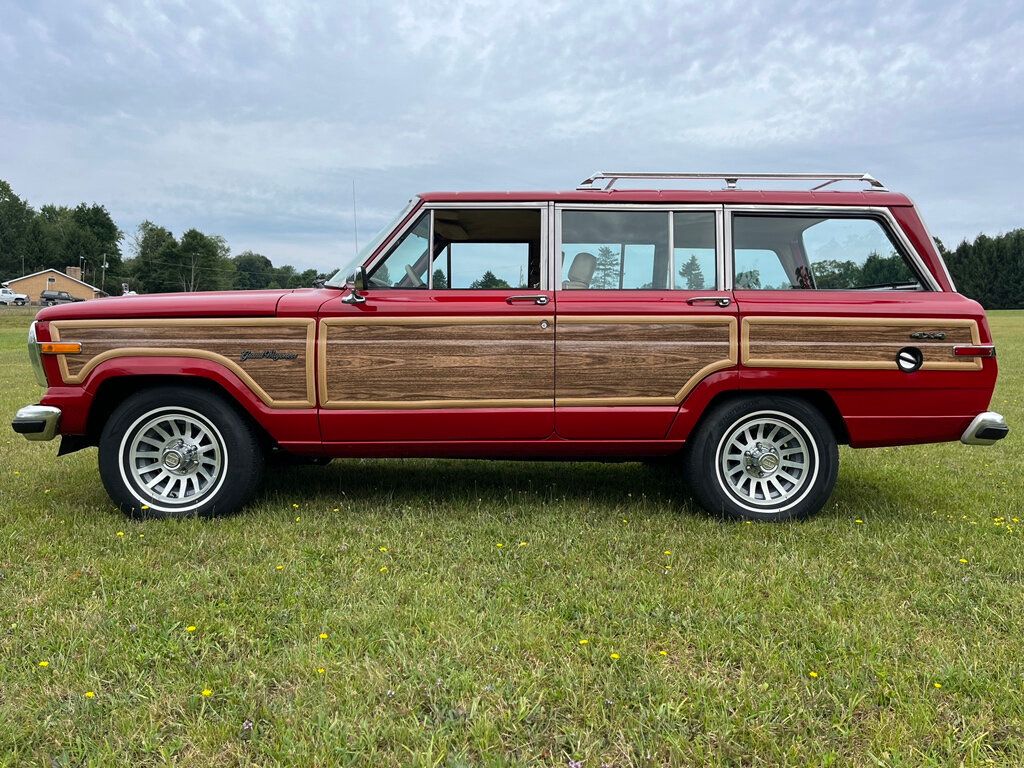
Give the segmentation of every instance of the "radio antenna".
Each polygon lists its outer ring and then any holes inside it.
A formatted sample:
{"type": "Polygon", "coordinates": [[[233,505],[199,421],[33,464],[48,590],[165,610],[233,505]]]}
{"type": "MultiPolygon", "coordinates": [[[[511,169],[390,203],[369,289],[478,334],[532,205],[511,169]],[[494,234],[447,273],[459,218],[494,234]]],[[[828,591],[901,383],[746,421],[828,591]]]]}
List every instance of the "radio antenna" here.
{"type": "Polygon", "coordinates": [[[356,201],[356,183],[354,177],[352,180],[352,201],[353,223],[353,234],[356,254],[358,255],[359,251],[358,228],[356,201]]]}

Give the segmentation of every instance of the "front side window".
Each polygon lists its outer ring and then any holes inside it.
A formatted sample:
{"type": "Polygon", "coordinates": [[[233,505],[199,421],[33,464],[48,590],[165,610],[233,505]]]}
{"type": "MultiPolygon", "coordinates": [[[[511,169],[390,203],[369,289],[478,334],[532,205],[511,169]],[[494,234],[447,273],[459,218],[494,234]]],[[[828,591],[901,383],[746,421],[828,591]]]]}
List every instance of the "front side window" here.
{"type": "Polygon", "coordinates": [[[426,212],[369,274],[370,285],[377,288],[445,289],[501,289],[540,288],[541,272],[541,210],[503,209],[437,209],[426,212]],[[433,242],[428,249],[431,234],[431,217],[433,217],[433,242]]]}
{"type": "Polygon", "coordinates": [[[733,218],[734,284],[736,289],[773,290],[922,290],[921,282],[880,221],[869,217],[838,216],[834,217],[736,214],[733,218]]]}
{"type": "Polygon", "coordinates": [[[561,287],[566,290],[592,289],[601,290],[652,289],[702,290],[716,286],[716,239],[715,214],[711,212],[693,212],[597,210],[578,211],[564,210],[561,219],[561,287]]]}
{"type": "Polygon", "coordinates": [[[434,231],[432,283],[434,289],[540,289],[541,282],[541,211],[536,209],[439,209],[434,212],[434,231]]]}

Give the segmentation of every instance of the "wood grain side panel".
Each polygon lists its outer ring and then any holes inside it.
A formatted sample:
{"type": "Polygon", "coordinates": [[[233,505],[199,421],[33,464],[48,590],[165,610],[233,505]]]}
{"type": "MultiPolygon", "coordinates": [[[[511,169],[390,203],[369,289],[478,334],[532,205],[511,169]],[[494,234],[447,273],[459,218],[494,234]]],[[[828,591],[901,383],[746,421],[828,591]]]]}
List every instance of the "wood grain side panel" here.
{"type": "Polygon", "coordinates": [[[489,407],[553,407],[554,326],[552,317],[533,316],[526,318],[459,318],[403,319],[368,323],[342,319],[321,321],[320,370],[322,404],[328,408],[372,408],[393,409],[489,407]]]}
{"type": "Polygon", "coordinates": [[[736,321],[731,318],[698,318],[610,317],[579,317],[559,318],[556,364],[556,403],[565,406],[638,405],[671,405],[679,403],[700,380],[714,371],[736,364],[736,321]]]}
{"type": "Polygon", "coordinates": [[[980,339],[976,321],[971,320],[900,318],[861,318],[753,317],[743,319],[741,347],[743,364],[750,367],[788,367],[898,370],[895,360],[898,351],[905,347],[918,347],[924,355],[922,370],[981,370],[981,359],[958,359],[953,356],[953,346],[959,344],[978,344],[980,339]],[[944,333],[944,340],[911,339],[911,332],[944,333]]]}
{"type": "Polygon", "coordinates": [[[274,407],[313,407],[316,403],[313,377],[315,329],[314,320],[238,319],[210,319],[166,320],[82,321],[56,321],[51,326],[56,337],[82,343],[81,354],[60,356],[59,364],[66,383],[81,383],[92,369],[105,360],[128,356],[150,357],[171,356],[193,357],[215,361],[233,371],[267,404],[274,407]]]}

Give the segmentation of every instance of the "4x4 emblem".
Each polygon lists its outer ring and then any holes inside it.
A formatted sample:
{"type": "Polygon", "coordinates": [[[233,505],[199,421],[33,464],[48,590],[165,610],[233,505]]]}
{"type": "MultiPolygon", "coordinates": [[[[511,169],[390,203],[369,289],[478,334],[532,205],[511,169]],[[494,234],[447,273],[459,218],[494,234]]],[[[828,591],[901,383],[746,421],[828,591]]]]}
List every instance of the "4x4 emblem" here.
{"type": "Polygon", "coordinates": [[[947,335],[943,332],[939,331],[935,332],[930,332],[918,331],[910,334],[910,339],[923,340],[944,340],[947,335]]]}

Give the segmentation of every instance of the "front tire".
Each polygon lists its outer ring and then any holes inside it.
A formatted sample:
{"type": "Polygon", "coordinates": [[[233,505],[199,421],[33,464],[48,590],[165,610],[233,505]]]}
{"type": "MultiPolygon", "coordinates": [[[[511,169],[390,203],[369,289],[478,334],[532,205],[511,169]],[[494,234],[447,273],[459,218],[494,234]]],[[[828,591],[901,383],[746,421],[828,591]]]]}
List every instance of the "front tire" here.
{"type": "Polygon", "coordinates": [[[758,396],[725,402],[708,414],[688,445],[685,467],[686,479],[698,501],[708,512],[741,519],[778,521],[803,518],[819,511],[831,496],[838,474],[838,447],[830,425],[818,410],[804,400],[779,396],[758,396]]]}
{"type": "Polygon", "coordinates": [[[234,513],[244,505],[262,478],[263,458],[259,442],[251,426],[228,402],[214,394],[196,389],[161,387],[140,392],[125,400],[108,419],[101,434],[99,449],[99,472],[108,494],[124,513],[139,517],[172,518],[234,513]]]}

